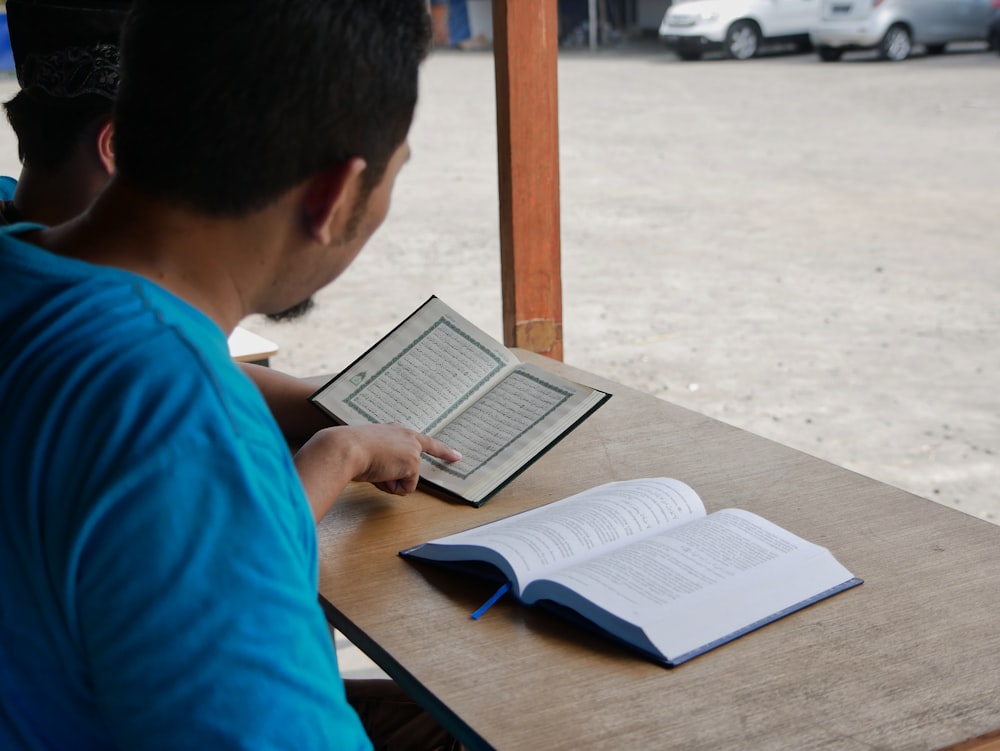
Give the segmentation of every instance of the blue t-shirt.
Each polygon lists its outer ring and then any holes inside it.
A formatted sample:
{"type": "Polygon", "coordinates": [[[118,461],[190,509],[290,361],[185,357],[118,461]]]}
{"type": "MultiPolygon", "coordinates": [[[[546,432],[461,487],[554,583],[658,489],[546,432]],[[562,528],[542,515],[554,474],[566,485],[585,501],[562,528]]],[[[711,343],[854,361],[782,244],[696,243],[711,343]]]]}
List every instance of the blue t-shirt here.
{"type": "Polygon", "coordinates": [[[151,282],[128,272],[56,256],[11,236],[29,226],[21,224],[0,231],[0,461],[0,749],[370,749],[358,717],[346,702],[330,635],[317,601],[318,566],[314,523],[288,449],[259,392],[231,361],[224,333],[201,312],[151,282]]]}
{"type": "Polygon", "coordinates": [[[9,200],[13,198],[17,185],[17,181],[15,178],[8,176],[0,176],[0,200],[9,200]]]}

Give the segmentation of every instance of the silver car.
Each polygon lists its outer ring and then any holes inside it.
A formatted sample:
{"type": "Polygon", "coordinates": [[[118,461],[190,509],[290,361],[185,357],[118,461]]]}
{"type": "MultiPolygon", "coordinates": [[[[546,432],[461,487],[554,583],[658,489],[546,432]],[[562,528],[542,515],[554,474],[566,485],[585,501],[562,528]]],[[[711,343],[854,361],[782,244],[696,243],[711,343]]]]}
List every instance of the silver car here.
{"type": "Polygon", "coordinates": [[[950,42],[986,40],[992,10],[999,0],[822,0],[820,18],[810,31],[810,39],[823,61],[838,61],[846,49],[877,49],[882,59],[900,61],[909,57],[915,45],[923,45],[928,54],[940,54],[950,42]]]}

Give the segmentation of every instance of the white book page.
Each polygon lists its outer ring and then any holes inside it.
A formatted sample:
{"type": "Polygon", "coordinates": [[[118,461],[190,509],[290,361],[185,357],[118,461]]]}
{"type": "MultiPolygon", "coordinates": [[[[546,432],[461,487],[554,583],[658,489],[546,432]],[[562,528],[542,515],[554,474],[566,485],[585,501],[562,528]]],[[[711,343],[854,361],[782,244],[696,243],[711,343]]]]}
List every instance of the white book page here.
{"type": "Polygon", "coordinates": [[[487,393],[460,413],[454,415],[436,431],[435,438],[462,452],[462,460],[452,463],[444,463],[425,456],[422,461],[421,476],[444,487],[453,489],[473,500],[483,497],[559,436],[572,424],[604,397],[603,393],[561,378],[537,366],[523,363],[511,371],[487,393]]]}
{"type": "Polygon", "coordinates": [[[851,579],[852,575],[824,548],[807,541],[748,511],[728,509],[677,527],[547,576],[547,581],[537,583],[526,594],[526,602],[551,598],[577,610],[606,628],[614,628],[616,622],[595,611],[588,601],[615,617],[640,626],[653,644],[669,657],[676,657],[733,633],[851,579]]]}
{"type": "Polygon", "coordinates": [[[435,298],[427,303],[363,358],[355,363],[313,399],[348,424],[396,422],[423,433],[433,434],[437,428],[487,390],[492,382],[517,363],[516,357],[500,344],[435,298]]]}
{"type": "Polygon", "coordinates": [[[667,478],[649,478],[604,484],[559,501],[460,533],[436,540],[422,547],[420,555],[437,560],[467,560],[469,552],[448,546],[477,546],[493,550],[506,560],[513,572],[515,590],[519,595],[528,581],[548,575],[571,563],[577,564],[599,554],[662,531],[669,526],[705,513],[704,506],[694,491],[684,483],[667,478]]]}

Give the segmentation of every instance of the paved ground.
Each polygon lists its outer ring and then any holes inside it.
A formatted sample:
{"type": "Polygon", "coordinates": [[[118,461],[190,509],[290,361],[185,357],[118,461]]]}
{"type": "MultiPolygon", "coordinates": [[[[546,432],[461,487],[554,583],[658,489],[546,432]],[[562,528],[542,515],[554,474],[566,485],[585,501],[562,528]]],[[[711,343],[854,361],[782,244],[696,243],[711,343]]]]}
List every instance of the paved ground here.
{"type": "MultiPolygon", "coordinates": [[[[655,46],[616,51],[562,53],[559,64],[565,360],[971,514],[1000,524],[1000,213],[997,200],[1000,148],[1000,58],[977,50],[884,65],[862,55],[825,65],[811,55],[778,55],[748,62],[710,61],[684,65],[655,46]]],[[[493,74],[491,54],[438,51],[424,64],[422,98],[411,138],[413,157],[399,180],[390,219],[349,272],[317,297],[318,308],[302,322],[277,325],[254,318],[245,324],[282,345],[273,366],[301,375],[339,370],[433,292],[499,337],[500,313],[493,74]]],[[[0,162],[5,174],[17,170],[13,140],[4,130],[0,162]]],[[[0,93],[7,99],[15,83],[0,80],[0,93]]]]}
{"type": "MultiPolygon", "coordinates": [[[[1000,57],[977,50],[886,65],[859,54],[839,64],[822,64],[813,55],[778,55],[750,62],[709,61],[685,65],[659,49],[640,47],[625,52],[563,53],[559,65],[565,360],[993,522],[1000,522],[1000,232],[997,191],[1000,158],[1000,57]]],[[[411,138],[413,157],[400,179],[389,220],[353,268],[318,297],[319,308],[304,322],[282,325],[247,323],[283,346],[273,364],[299,374],[338,370],[433,292],[499,337],[500,333],[497,203],[492,58],[488,53],[435,52],[425,65],[421,102],[411,138]]]]}

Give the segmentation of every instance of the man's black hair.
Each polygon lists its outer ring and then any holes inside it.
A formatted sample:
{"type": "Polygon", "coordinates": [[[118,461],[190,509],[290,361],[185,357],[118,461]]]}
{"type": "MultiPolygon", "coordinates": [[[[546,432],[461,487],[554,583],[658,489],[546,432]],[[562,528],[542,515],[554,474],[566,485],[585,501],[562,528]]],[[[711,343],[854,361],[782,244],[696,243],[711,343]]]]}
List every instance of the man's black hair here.
{"type": "Polygon", "coordinates": [[[112,114],[112,100],[99,95],[89,94],[70,99],[58,98],[38,91],[21,90],[9,101],[4,104],[7,118],[17,137],[19,157],[22,163],[44,171],[54,171],[64,165],[72,155],[81,137],[90,134],[91,127],[112,114]]]}
{"type": "Polygon", "coordinates": [[[429,47],[431,25],[424,0],[137,0],[122,32],[122,78],[115,110],[116,166],[123,179],[151,195],[210,215],[239,216],[262,207],[313,174],[358,156],[367,161],[363,184],[369,189],[380,181],[390,158],[408,133],[417,99],[418,67],[429,47]]]}

